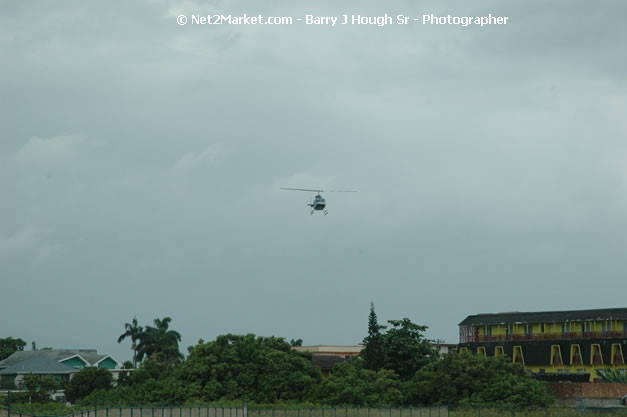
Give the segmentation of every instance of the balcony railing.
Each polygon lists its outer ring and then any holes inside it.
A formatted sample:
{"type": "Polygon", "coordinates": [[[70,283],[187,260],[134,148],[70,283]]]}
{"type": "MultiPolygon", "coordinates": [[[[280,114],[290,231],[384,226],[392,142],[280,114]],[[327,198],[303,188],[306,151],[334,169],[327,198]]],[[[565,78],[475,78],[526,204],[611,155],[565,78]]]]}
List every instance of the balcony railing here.
{"type": "Polygon", "coordinates": [[[627,332],[619,331],[593,332],[582,332],[577,332],[540,333],[521,335],[516,334],[512,335],[483,336],[479,335],[475,336],[477,342],[517,341],[522,340],[561,340],[584,339],[600,339],[623,338],[627,338],[627,332]]]}

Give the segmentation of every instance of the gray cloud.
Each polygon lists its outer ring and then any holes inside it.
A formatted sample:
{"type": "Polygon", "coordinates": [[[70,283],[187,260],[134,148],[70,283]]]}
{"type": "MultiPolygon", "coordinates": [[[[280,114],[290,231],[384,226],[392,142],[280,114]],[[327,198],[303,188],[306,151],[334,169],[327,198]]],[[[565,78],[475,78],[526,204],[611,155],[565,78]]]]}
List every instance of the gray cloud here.
{"type": "Polygon", "coordinates": [[[381,321],[407,316],[430,327],[428,337],[457,341],[457,324],[468,314],[509,310],[547,310],[619,306],[624,303],[626,183],[624,48],[626,6],[617,2],[553,4],[544,2],[407,2],[322,2],[306,5],[278,1],[264,6],[248,1],[157,1],[106,4],[21,2],[0,5],[0,52],[4,57],[0,93],[0,177],[0,247],[4,297],[2,333],[57,347],[96,347],[128,360],[130,349],[114,341],[135,314],[142,324],[170,314],[186,345],[230,331],[303,338],[305,343],[353,344],[364,338],[369,302],[374,301],[381,321]],[[213,12],[276,15],[406,14],[509,15],[508,26],[483,28],[451,26],[324,27],[288,26],[177,26],[176,15],[213,12]],[[308,216],[309,194],[281,191],[279,187],[357,189],[359,193],[328,193],[329,216],[308,216]],[[610,289],[600,300],[589,297],[593,286],[610,289]]]}

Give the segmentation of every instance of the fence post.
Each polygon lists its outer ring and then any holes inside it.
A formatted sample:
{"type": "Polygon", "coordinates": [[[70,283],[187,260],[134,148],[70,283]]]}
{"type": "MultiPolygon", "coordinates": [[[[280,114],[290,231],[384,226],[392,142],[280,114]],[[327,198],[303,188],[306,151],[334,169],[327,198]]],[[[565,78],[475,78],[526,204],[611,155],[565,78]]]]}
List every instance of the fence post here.
{"type": "Polygon", "coordinates": [[[11,391],[9,390],[7,394],[7,411],[8,417],[11,417],[11,391]]]}

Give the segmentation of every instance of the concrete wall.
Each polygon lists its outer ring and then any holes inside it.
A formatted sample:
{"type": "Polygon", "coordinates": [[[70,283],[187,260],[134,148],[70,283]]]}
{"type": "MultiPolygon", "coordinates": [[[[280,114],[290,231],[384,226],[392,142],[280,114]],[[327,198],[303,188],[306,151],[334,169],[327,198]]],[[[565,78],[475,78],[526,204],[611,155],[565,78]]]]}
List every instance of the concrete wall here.
{"type": "Polygon", "coordinates": [[[626,395],[627,395],[627,384],[611,383],[573,383],[549,382],[548,385],[552,393],[556,398],[563,399],[575,398],[600,399],[608,399],[612,398],[619,399],[626,395]]]}

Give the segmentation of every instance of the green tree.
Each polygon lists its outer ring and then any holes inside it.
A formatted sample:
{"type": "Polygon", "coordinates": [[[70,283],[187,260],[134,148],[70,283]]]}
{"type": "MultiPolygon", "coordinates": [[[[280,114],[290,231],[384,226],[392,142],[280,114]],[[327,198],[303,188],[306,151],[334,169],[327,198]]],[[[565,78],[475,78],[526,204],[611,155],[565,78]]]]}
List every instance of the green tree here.
{"type": "Polygon", "coordinates": [[[137,342],[139,338],[143,331],[142,327],[138,325],[136,317],[134,317],[131,323],[125,323],[125,332],[118,337],[118,343],[121,343],[124,339],[128,337],[131,339],[132,345],[131,347],[133,351],[133,368],[135,368],[137,364],[137,342]]]}
{"type": "Polygon", "coordinates": [[[162,362],[169,365],[173,365],[181,361],[183,357],[179,350],[179,343],[181,339],[181,335],[177,332],[168,328],[171,321],[171,317],[166,317],[162,319],[154,319],[154,326],[146,326],[145,330],[138,336],[139,343],[137,346],[137,360],[141,361],[145,357],[153,357],[162,362]]]}
{"type": "Polygon", "coordinates": [[[337,364],[333,369],[333,373],[314,389],[310,398],[312,401],[335,406],[343,405],[376,407],[381,406],[399,406],[403,401],[402,384],[399,378],[393,371],[382,369],[376,371],[365,368],[365,361],[359,357],[353,357],[347,361],[337,364]]]}
{"type": "Polygon", "coordinates": [[[68,384],[65,390],[66,399],[73,403],[85,397],[94,391],[99,390],[110,390],[113,384],[113,378],[111,372],[106,369],[90,367],[81,370],[74,375],[68,384]]]}
{"type": "Polygon", "coordinates": [[[371,301],[368,323],[368,336],[363,339],[364,348],[360,354],[365,362],[364,364],[365,368],[377,371],[383,367],[385,356],[384,338],[381,332],[386,326],[379,325],[377,319],[373,303],[371,301]]]}
{"type": "Polygon", "coordinates": [[[417,372],[414,378],[406,383],[407,404],[420,404],[424,405],[443,404],[448,404],[452,406],[463,405],[476,405],[528,407],[543,407],[552,404],[553,400],[545,383],[535,380],[526,373],[521,365],[513,363],[505,357],[486,357],[465,352],[461,354],[453,353],[446,354],[442,360],[429,364],[417,372]]]}
{"type": "Polygon", "coordinates": [[[50,375],[42,375],[30,373],[24,376],[24,385],[28,392],[31,402],[38,403],[45,403],[51,401],[51,394],[59,388],[59,384],[55,377],[50,375]]]}
{"type": "Polygon", "coordinates": [[[190,400],[206,401],[246,399],[260,403],[273,403],[277,401],[302,401],[314,385],[321,381],[321,370],[311,364],[311,353],[295,351],[283,338],[269,337],[257,337],[253,334],[243,335],[220,335],[213,341],[199,344],[190,348],[190,353],[186,361],[174,371],[175,382],[171,384],[174,390],[183,386],[187,393],[180,393],[190,400]]]}
{"type": "Polygon", "coordinates": [[[417,371],[426,365],[435,361],[438,359],[438,354],[428,341],[424,338],[422,334],[428,327],[419,325],[412,322],[407,318],[399,320],[389,320],[388,322],[392,327],[387,331],[383,337],[383,342],[385,354],[383,368],[395,371],[402,380],[407,380],[413,377],[417,371]]]}
{"type": "Polygon", "coordinates": [[[12,354],[17,351],[23,351],[26,345],[25,341],[19,338],[15,339],[11,337],[5,338],[0,338],[0,361],[8,357],[12,354]]]}
{"type": "Polygon", "coordinates": [[[617,369],[606,369],[602,370],[598,370],[597,373],[600,378],[602,382],[627,384],[627,374],[623,373],[622,375],[617,369]]]}
{"type": "Polygon", "coordinates": [[[296,339],[298,340],[292,339],[290,341],[290,345],[293,347],[299,347],[303,346],[303,340],[301,339],[296,339]]]}

